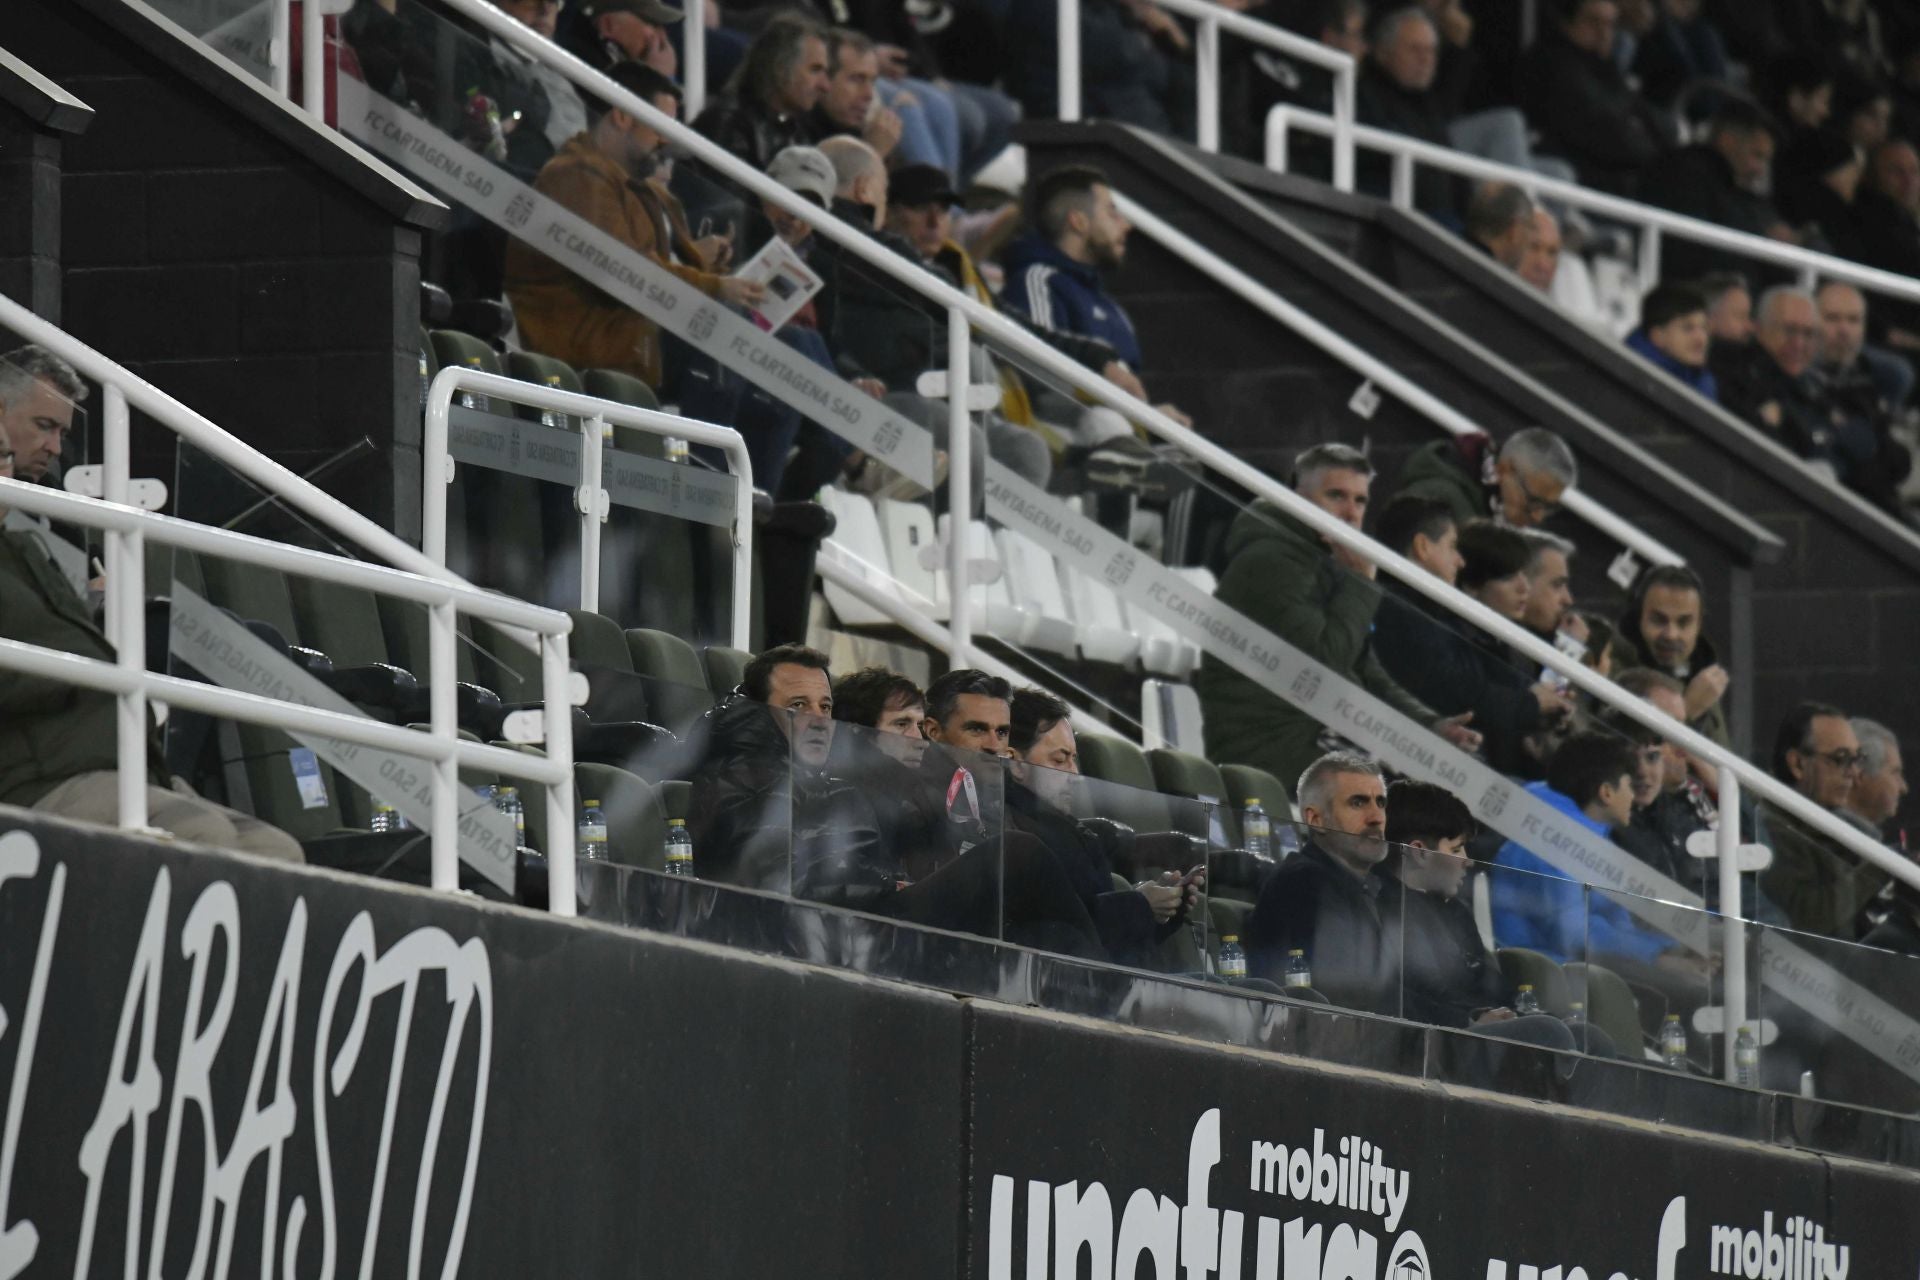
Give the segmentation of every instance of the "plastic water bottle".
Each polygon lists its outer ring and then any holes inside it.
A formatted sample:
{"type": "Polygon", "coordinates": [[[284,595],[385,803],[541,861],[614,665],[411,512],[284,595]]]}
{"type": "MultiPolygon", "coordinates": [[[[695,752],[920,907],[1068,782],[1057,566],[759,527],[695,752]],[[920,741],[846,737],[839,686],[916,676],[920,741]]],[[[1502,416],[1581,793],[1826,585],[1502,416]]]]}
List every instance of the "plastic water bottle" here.
{"type": "Polygon", "coordinates": [[[1258,797],[1248,797],[1242,812],[1243,845],[1248,852],[1264,860],[1271,860],[1271,823],[1258,797]]]}
{"type": "Polygon", "coordinates": [[[1286,988],[1310,988],[1312,984],[1312,975],[1304,950],[1296,948],[1288,950],[1284,982],[1286,988]]]}
{"type": "Polygon", "coordinates": [[[382,801],[375,801],[371,822],[371,830],[376,833],[386,833],[410,830],[412,825],[392,805],[382,801]]]}
{"type": "Polygon", "coordinates": [[[1518,984],[1514,1005],[1515,1014],[1522,1016],[1534,1015],[1542,1012],[1532,984],[1518,984]]]}
{"type": "Polygon", "coordinates": [[[1663,1023],[1660,1038],[1660,1050],[1664,1064],[1671,1069],[1684,1071],[1689,1067],[1687,1035],[1678,1014],[1667,1014],[1663,1023]]]}
{"type": "Polygon", "coordinates": [[[514,786],[500,786],[495,793],[495,806],[512,820],[517,846],[526,847],[526,832],[524,807],[514,786]]]}
{"type": "Polygon", "coordinates": [[[1225,935],[1220,946],[1217,963],[1217,971],[1219,976],[1226,979],[1245,979],[1247,972],[1247,963],[1245,953],[1239,942],[1238,935],[1225,935]]]}
{"type": "Polygon", "coordinates": [[[665,864],[667,874],[680,877],[694,877],[694,850],[684,819],[670,819],[665,848],[665,864]]]}
{"type": "Polygon", "coordinates": [[[1565,1020],[1568,1026],[1576,1032],[1576,1034],[1583,1032],[1587,1022],[1584,1003],[1579,1001],[1572,1001],[1569,1006],[1569,1012],[1565,1020]]]}
{"type": "MultiPolygon", "coordinates": [[[[562,412],[554,410],[542,410],[539,419],[541,426],[560,428],[565,428],[567,424],[566,415],[562,412]]],[[[544,380],[546,385],[559,390],[560,379],[558,375],[551,375],[544,380]]]]}
{"type": "Polygon", "coordinates": [[[669,436],[663,438],[663,450],[666,462],[677,464],[685,464],[689,462],[689,445],[687,439],[669,436]]]}
{"type": "Polygon", "coordinates": [[[598,799],[590,799],[585,802],[578,829],[578,843],[577,856],[583,860],[596,861],[608,861],[610,857],[607,824],[598,799]]]}
{"type": "Polygon", "coordinates": [[[1739,1085],[1746,1087],[1757,1087],[1759,1076],[1759,1048],[1753,1027],[1748,1024],[1742,1024],[1737,1034],[1734,1049],[1736,1080],[1739,1085]]]}

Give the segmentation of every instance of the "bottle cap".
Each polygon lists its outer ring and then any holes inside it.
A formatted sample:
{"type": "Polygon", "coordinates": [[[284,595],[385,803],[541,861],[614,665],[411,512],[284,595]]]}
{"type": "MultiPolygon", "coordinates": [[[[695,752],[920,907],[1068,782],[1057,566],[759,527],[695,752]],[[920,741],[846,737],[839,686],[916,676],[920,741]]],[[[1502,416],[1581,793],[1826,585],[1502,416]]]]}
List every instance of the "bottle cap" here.
{"type": "Polygon", "coordinates": [[[1304,949],[1295,948],[1288,951],[1289,957],[1304,957],[1304,949]]]}
{"type": "Polygon", "coordinates": [[[1524,992],[1532,992],[1534,988],[1531,983],[1522,983],[1518,985],[1518,990],[1524,992]]]}
{"type": "Polygon", "coordinates": [[[1237,934],[1228,934],[1223,936],[1223,942],[1230,943],[1237,943],[1239,939],[1237,934]]]}
{"type": "Polygon", "coordinates": [[[683,818],[674,818],[669,820],[669,827],[684,827],[687,821],[683,818]]]}
{"type": "Polygon", "coordinates": [[[1250,796],[1246,798],[1245,803],[1248,806],[1256,805],[1260,803],[1259,797],[1254,796],[1250,796]]]}
{"type": "Polygon", "coordinates": [[[1670,1013],[1665,1016],[1665,1022],[1678,1023],[1680,1020],[1680,1015],[1675,1013],[1670,1013]]]}
{"type": "Polygon", "coordinates": [[[1576,1012],[1584,1010],[1584,1003],[1579,1001],[1572,1001],[1569,1006],[1571,1010],[1576,1012]]]}
{"type": "Polygon", "coordinates": [[[598,799],[588,799],[584,801],[584,807],[593,808],[600,807],[601,803],[598,799]]]}

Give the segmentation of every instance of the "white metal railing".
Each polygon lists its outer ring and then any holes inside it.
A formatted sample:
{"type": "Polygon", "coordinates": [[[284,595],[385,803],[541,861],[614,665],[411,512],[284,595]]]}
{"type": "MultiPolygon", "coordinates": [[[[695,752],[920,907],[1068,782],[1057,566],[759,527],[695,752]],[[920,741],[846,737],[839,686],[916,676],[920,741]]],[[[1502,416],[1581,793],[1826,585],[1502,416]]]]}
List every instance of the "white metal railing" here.
{"type": "MultiPolygon", "coordinates": [[[[1743,786],[1894,879],[1920,887],[1920,866],[1898,856],[1732,752],[1631,695],[1513,623],[1334,517],[1266,474],[1056,351],[1014,322],[784,187],[481,0],[443,0],[444,4],[593,95],[648,123],[695,162],[798,218],[872,269],[946,310],[949,323],[947,385],[967,387],[974,333],[1092,401],[1114,410],[1270,503],[1336,546],[1343,547],[1536,662],[1563,674],[1569,683],[1707,762],[1717,771],[1723,802],[1736,801],[1743,786]]],[[[949,510],[971,511],[970,431],[961,428],[950,438],[949,510]]],[[[1719,830],[1724,911],[1732,912],[1729,929],[1738,929],[1738,823],[1726,821],[1719,830]]],[[[949,626],[956,652],[966,653],[970,641],[967,593],[957,592],[949,626]]],[[[1742,971],[1730,960],[1728,1002],[1745,1014],[1745,986],[1731,983],[1742,971]]],[[[966,582],[964,538],[953,541],[954,581],[966,582]]],[[[964,403],[949,406],[955,422],[965,425],[964,403]]]]}
{"type": "MultiPolygon", "coordinates": [[[[1218,152],[1220,145],[1220,36],[1222,31],[1333,73],[1334,185],[1345,192],[1354,189],[1354,134],[1357,93],[1357,64],[1349,54],[1207,0],[1148,0],[1153,6],[1195,21],[1196,111],[1196,142],[1203,151],[1218,152]]],[[[1082,85],[1079,31],[1080,0],[1058,0],[1058,115],[1063,122],[1082,119],[1082,85]]]]}
{"type": "MultiPolygon", "coordinates": [[[[1345,338],[1155,214],[1123,195],[1116,202],[1129,223],[1222,285],[1456,437],[1483,433],[1483,428],[1382,359],[1345,338]]],[[[1568,488],[1561,503],[1571,513],[1643,559],[1656,564],[1684,564],[1680,554],[1634,526],[1577,487],[1568,488]]]]}
{"type": "MultiPolygon", "coordinates": [[[[4,294],[0,294],[0,327],[56,355],[103,388],[102,492],[105,502],[126,508],[130,485],[130,409],[138,408],[161,426],[276,497],[397,568],[459,591],[473,588],[392,533],[245,443],[4,294]]],[[[136,583],[143,570],[139,530],[107,529],[105,631],[117,646],[124,680],[139,672],[144,656],[144,613],[141,600],[122,584],[136,583]]],[[[455,646],[450,605],[436,607],[430,652],[430,724],[456,725],[455,646]]],[[[137,826],[145,826],[144,787],[134,796],[132,781],[145,778],[144,749],[123,739],[136,720],[144,743],[144,692],[137,717],[123,700],[120,764],[122,814],[138,813],[137,826]]],[[[433,885],[449,891],[458,885],[452,844],[441,847],[441,827],[454,831],[453,790],[435,784],[433,885]]],[[[568,814],[548,840],[561,852],[558,861],[548,852],[554,879],[550,899],[554,911],[571,912],[575,885],[571,869],[574,826],[569,799],[568,814]]],[[[571,763],[571,718],[566,714],[546,717],[547,757],[571,763]]],[[[507,620],[506,634],[540,653],[544,665],[551,641],[507,620]]],[[[435,767],[457,786],[457,770],[451,755],[435,767]]],[[[567,650],[564,630],[557,641],[563,661],[567,650]]],[[[9,503],[30,511],[34,489],[27,500],[9,503]]],[[[543,692],[550,701],[555,695],[550,681],[543,692]]]]}
{"type": "Polygon", "coordinates": [[[1819,280],[1843,281],[1869,291],[1905,300],[1920,300],[1920,281],[1830,255],[1775,241],[1542,175],[1531,170],[1500,164],[1398,133],[1360,124],[1343,131],[1335,118],[1282,103],[1269,113],[1266,130],[1266,166],[1279,172],[1288,171],[1290,133],[1295,130],[1322,136],[1351,136],[1356,145],[1392,156],[1390,200],[1397,208],[1412,209],[1416,166],[1425,165],[1461,176],[1516,184],[1539,196],[1634,226],[1639,232],[1637,272],[1642,289],[1659,283],[1662,238],[1669,235],[1796,271],[1802,286],[1811,287],[1819,280]]]}
{"type": "MultiPolygon", "coordinates": [[[[1331,543],[1350,549],[1375,566],[1538,663],[1562,673],[1574,685],[1714,766],[1723,779],[1737,782],[1895,879],[1920,887],[1920,866],[1893,853],[1732,752],[1629,694],[1560,651],[1329,514],[1262,471],[1065,356],[1011,320],[785,187],[481,0],[441,0],[446,5],[592,94],[641,120],[670,140],[687,158],[805,222],[873,270],[947,310],[949,328],[947,385],[968,386],[973,333],[1097,404],[1109,407],[1301,522],[1331,543]]],[[[971,511],[970,431],[961,430],[949,442],[949,511],[971,511]]],[[[957,592],[959,621],[947,624],[962,652],[968,643],[966,592],[957,592]]],[[[961,562],[954,581],[966,582],[963,539],[954,539],[953,557],[961,562]]]]}
{"type": "Polygon", "coordinates": [[[457,887],[459,765],[487,768],[542,784],[547,794],[552,910],[574,914],[573,795],[567,615],[473,588],[14,480],[0,481],[0,505],[103,531],[119,562],[107,573],[108,598],[116,602],[105,628],[117,660],[108,662],[12,640],[0,640],[0,666],[113,694],[117,700],[117,780],[119,824],[138,830],[148,826],[146,751],[150,697],[211,715],[380,748],[432,762],[430,841],[433,885],[443,890],[457,887]],[[148,541],[410,601],[428,607],[430,632],[429,733],[146,671],[144,543],[148,541]],[[466,614],[522,628],[539,635],[547,738],[544,756],[461,740],[456,717],[456,614],[466,614]]]}
{"type": "Polygon", "coordinates": [[[448,530],[447,492],[456,470],[449,446],[449,418],[455,395],[466,390],[580,419],[581,469],[574,502],[581,521],[580,609],[593,613],[599,610],[601,527],[609,517],[610,501],[603,476],[604,439],[616,425],[719,449],[725,456],[735,483],[735,513],[730,531],[732,566],[729,644],[744,651],[750,645],[753,482],[751,463],[743,439],[734,429],[460,366],[448,366],[436,375],[427,392],[423,437],[423,549],[429,561],[445,566],[448,530]]]}

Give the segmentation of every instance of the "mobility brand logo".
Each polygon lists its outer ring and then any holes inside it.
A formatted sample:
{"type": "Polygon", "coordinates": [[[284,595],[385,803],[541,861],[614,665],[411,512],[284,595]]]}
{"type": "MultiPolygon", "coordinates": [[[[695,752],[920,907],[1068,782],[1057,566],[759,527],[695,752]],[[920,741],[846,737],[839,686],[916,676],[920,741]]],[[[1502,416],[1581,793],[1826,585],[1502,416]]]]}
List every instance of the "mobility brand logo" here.
{"type": "MultiPolygon", "coordinates": [[[[1361,1136],[1348,1134],[1329,1147],[1324,1129],[1315,1129],[1309,1142],[1294,1147],[1255,1140],[1250,1149],[1249,1190],[1289,1200],[1302,1211],[1285,1219],[1216,1208],[1211,1203],[1212,1173],[1221,1160],[1221,1111],[1216,1107],[1199,1116],[1189,1140],[1185,1205],[1144,1186],[1130,1192],[1116,1220],[1113,1195],[1101,1181],[1027,1181],[1023,1280],[1071,1280],[1088,1264],[1100,1280],[1144,1275],[1149,1257],[1154,1277],[1256,1277],[1263,1280],[1426,1280],[1432,1272],[1426,1246],[1415,1230],[1397,1230],[1411,1198],[1411,1173],[1387,1164],[1383,1149],[1361,1136]],[[1328,1208],[1379,1219],[1382,1234],[1344,1222],[1317,1221],[1328,1208]]],[[[1004,1174],[992,1178],[988,1254],[988,1280],[1014,1280],[1016,1180],[1004,1174]]]]}
{"type": "MultiPolygon", "coordinates": [[[[1670,1199],[1662,1215],[1657,1240],[1654,1280],[1676,1280],[1708,1274],[1741,1277],[1745,1280],[1846,1280],[1850,1264],[1850,1248],[1827,1240],[1824,1225],[1799,1215],[1784,1216],[1777,1231],[1775,1213],[1766,1210],[1757,1229],[1731,1225],[1708,1226],[1700,1240],[1688,1240],[1686,1196],[1670,1199]],[[1690,1245],[1700,1246],[1683,1258],[1690,1245]]],[[[1589,1273],[1582,1267],[1558,1262],[1550,1266],[1518,1264],[1513,1280],[1586,1280],[1589,1273]]],[[[1508,1261],[1495,1258],[1488,1261],[1485,1280],[1508,1280],[1508,1261]]],[[[1613,1271],[1609,1280],[1631,1280],[1625,1271],[1613,1271]]]]}

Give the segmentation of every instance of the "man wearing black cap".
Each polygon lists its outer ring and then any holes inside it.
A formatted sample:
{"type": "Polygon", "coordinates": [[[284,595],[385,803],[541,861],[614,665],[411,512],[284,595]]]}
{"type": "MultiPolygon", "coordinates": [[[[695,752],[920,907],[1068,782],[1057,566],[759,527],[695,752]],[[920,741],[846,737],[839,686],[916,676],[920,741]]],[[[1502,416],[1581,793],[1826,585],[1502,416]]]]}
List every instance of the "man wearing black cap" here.
{"type": "Polygon", "coordinates": [[[667,29],[683,20],[683,11],[658,0],[584,0],[565,24],[560,37],[565,47],[597,70],[605,71],[621,61],[642,62],[672,79],[678,76],[678,58],[667,29]]]}

